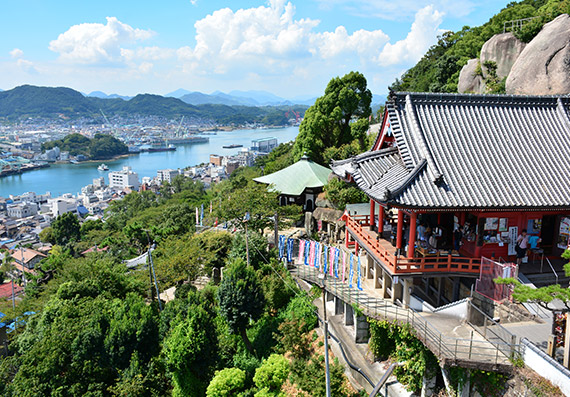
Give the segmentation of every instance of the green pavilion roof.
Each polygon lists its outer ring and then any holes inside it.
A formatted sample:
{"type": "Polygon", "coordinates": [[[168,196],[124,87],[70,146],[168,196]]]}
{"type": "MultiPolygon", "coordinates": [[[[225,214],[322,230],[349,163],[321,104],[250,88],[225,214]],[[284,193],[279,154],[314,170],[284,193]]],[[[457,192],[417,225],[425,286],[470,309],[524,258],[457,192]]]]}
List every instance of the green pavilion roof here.
{"type": "Polygon", "coordinates": [[[313,162],[304,155],[299,161],[286,168],[271,174],[253,179],[257,182],[272,185],[276,191],[282,194],[296,196],[301,195],[306,188],[315,188],[324,186],[327,182],[328,178],[332,171],[328,168],[313,162]]]}

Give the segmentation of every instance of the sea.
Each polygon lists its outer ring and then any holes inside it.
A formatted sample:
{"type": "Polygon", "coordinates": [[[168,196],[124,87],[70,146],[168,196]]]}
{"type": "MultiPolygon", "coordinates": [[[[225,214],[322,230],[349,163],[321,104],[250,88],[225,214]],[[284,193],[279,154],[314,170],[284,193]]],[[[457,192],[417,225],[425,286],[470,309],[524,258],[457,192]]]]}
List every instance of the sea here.
{"type": "Polygon", "coordinates": [[[18,195],[27,192],[34,192],[41,195],[49,191],[53,198],[65,193],[79,194],[82,187],[92,183],[92,179],[104,176],[107,184],[110,171],[120,170],[125,166],[129,166],[139,175],[139,179],[156,176],[158,169],[174,169],[183,168],[209,162],[209,154],[228,155],[235,155],[243,148],[223,149],[223,145],[240,144],[245,148],[250,148],[252,139],[272,137],[277,138],[279,143],[294,141],[300,129],[296,126],[292,127],[269,129],[247,129],[228,131],[217,131],[217,135],[208,135],[209,142],[186,144],[177,144],[175,151],[134,154],[117,160],[103,162],[109,167],[109,171],[101,171],[97,169],[100,162],[84,162],[76,164],[53,164],[48,168],[39,169],[16,175],[0,178],[0,196],[18,195]]]}

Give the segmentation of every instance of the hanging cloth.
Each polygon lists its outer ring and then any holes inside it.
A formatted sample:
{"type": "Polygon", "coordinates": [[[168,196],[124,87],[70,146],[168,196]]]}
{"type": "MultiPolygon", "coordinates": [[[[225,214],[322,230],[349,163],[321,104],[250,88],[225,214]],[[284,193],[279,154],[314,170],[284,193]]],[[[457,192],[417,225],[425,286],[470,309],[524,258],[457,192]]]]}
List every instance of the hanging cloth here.
{"type": "Polygon", "coordinates": [[[353,264],[353,260],[354,256],[353,253],[350,253],[349,264],[350,267],[349,272],[349,280],[348,278],[349,284],[349,288],[352,288],[353,277],[354,275],[353,264]]]}
{"type": "Polygon", "coordinates": [[[357,288],[360,290],[362,290],[361,281],[361,260],[359,255],[358,258],[358,262],[357,267],[358,265],[357,272],[357,288]]]}
{"type": "Polygon", "coordinates": [[[346,265],[347,253],[344,251],[342,251],[342,256],[343,254],[342,261],[342,282],[344,283],[346,279],[345,276],[346,265]]]}
{"type": "Polygon", "coordinates": [[[328,256],[327,251],[328,251],[326,246],[324,246],[324,252],[323,269],[323,273],[325,274],[327,273],[328,265],[328,256]]]}
{"type": "Polygon", "coordinates": [[[279,259],[282,259],[284,255],[284,248],[285,236],[283,235],[279,235],[278,242],[279,259]]]}
{"type": "Polygon", "coordinates": [[[286,252],[287,262],[289,262],[289,263],[293,261],[293,250],[294,240],[290,238],[287,238],[286,243],[286,252]]]}
{"type": "Polygon", "coordinates": [[[303,263],[305,251],[305,240],[299,240],[299,252],[298,261],[299,263],[303,263]]]}
{"type": "Polygon", "coordinates": [[[309,266],[310,264],[310,259],[309,261],[310,255],[310,249],[311,251],[310,242],[307,240],[305,240],[304,248],[305,250],[305,254],[304,261],[305,265],[309,266]]]}
{"type": "Polygon", "coordinates": [[[335,256],[334,273],[334,277],[338,279],[338,268],[339,264],[340,250],[339,248],[335,248],[335,256]]]}
{"type": "Polygon", "coordinates": [[[335,253],[335,248],[331,246],[330,248],[329,246],[329,259],[330,263],[329,270],[329,275],[332,276],[333,276],[334,263],[335,253]]]}

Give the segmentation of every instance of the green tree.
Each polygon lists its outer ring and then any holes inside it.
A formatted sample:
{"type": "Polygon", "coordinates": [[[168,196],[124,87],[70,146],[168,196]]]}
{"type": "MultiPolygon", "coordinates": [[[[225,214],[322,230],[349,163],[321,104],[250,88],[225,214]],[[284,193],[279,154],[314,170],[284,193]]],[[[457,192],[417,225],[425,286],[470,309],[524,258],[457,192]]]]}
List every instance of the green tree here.
{"type": "Polygon", "coordinates": [[[228,397],[238,395],[245,387],[245,380],[246,376],[243,370],[236,368],[227,368],[216,372],[207,389],[206,396],[209,397],[228,397]]]}
{"type": "Polygon", "coordinates": [[[345,76],[333,78],[328,84],[325,90],[325,94],[317,99],[314,105],[308,109],[302,122],[293,149],[293,157],[296,162],[305,152],[313,161],[323,164],[323,153],[325,149],[332,147],[339,147],[356,139],[363,145],[365,136],[363,128],[372,112],[370,107],[372,96],[365,78],[360,72],[351,72],[345,76]],[[353,123],[360,119],[365,121],[353,123]]]}
{"type": "Polygon", "coordinates": [[[262,363],[262,364],[256,371],[253,379],[255,384],[260,391],[264,391],[267,396],[270,393],[277,395],[280,391],[282,386],[289,374],[289,362],[283,355],[273,354],[262,363]]]}
{"type": "Polygon", "coordinates": [[[246,266],[245,261],[237,259],[225,268],[224,275],[218,291],[218,296],[220,312],[227,322],[234,333],[238,333],[241,337],[248,352],[255,353],[247,335],[246,330],[250,322],[260,318],[264,310],[265,304],[265,300],[262,288],[256,273],[252,268],[246,266]]]}
{"type": "Polygon", "coordinates": [[[55,240],[53,234],[53,228],[51,227],[45,227],[39,234],[40,241],[46,243],[55,244],[55,240]]]}
{"type": "Polygon", "coordinates": [[[79,221],[76,215],[70,212],[67,212],[57,217],[51,226],[52,228],[53,239],[55,243],[61,245],[65,245],[70,242],[74,242],[80,240],[80,226],[79,221]]]}

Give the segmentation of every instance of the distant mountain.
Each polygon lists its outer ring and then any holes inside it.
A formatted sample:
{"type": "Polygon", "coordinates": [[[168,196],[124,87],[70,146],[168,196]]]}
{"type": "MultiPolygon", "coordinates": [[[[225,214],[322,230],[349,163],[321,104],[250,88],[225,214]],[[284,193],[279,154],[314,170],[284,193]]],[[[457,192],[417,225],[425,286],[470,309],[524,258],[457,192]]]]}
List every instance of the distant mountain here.
{"type": "Polygon", "coordinates": [[[178,89],[165,95],[163,96],[168,97],[180,98],[185,95],[192,94],[192,92],[184,89],[178,89]]]}
{"type": "Polygon", "coordinates": [[[283,98],[277,96],[271,93],[264,91],[254,91],[256,90],[244,91],[234,90],[229,93],[229,95],[236,97],[252,99],[261,105],[274,105],[291,104],[291,102],[283,98]]]}
{"type": "Polygon", "coordinates": [[[86,96],[99,98],[104,99],[113,99],[120,98],[118,99],[128,100],[132,98],[132,97],[127,96],[123,96],[116,94],[112,94],[108,95],[105,93],[101,91],[94,91],[86,95],[86,96]]]}
{"type": "MultiPolygon", "coordinates": [[[[192,92],[183,96],[179,98],[179,99],[189,104],[195,105],[208,104],[218,104],[231,106],[244,105],[246,104],[243,101],[237,100],[229,96],[219,95],[210,95],[204,94],[200,92],[192,92]]],[[[250,106],[256,106],[255,104],[250,106]]]]}
{"type": "MultiPolygon", "coordinates": [[[[146,94],[140,94],[129,100],[97,96],[85,96],[79,92],[69,88],[61,87],[40,87],[25,85],[6,91],[0,92],[0,117],[15,119],[22,117],[43,117],[50,118],[63,117],[70,118],[87,117],[98,118],[102,109],[108,116],[115,115],[123,115],[160,116],[170,118],[178,118],[182,116],[196,119],[209,120],[223,124],[239,124],[263,122],[267,116],[285,114],[291,107],[277,107],[231,106],[223,104],[207,104],[191,105],[177,98],[146,94]]],[[[307,107],[295,105],[293,109],[303,114],[307,107]]]]}

